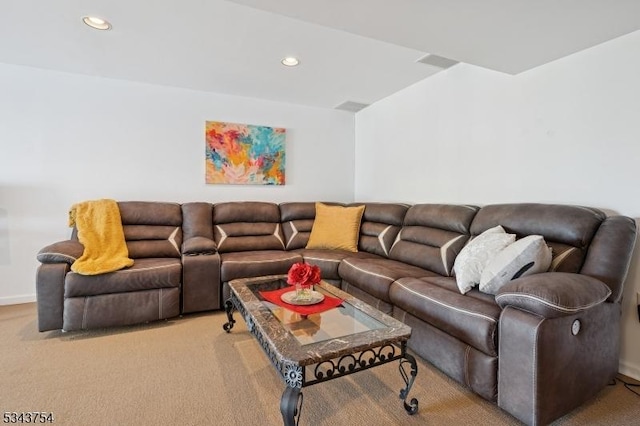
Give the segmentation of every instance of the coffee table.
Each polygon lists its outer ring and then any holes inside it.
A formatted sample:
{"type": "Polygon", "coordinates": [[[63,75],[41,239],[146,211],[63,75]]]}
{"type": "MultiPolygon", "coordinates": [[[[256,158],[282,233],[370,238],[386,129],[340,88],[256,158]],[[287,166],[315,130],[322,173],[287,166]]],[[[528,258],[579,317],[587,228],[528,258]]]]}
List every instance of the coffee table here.
{"type": "Polygon", "coordinates": [[[278,275],[255,278],[238,279],[230,281],[230,298],[224,303],[228,319],[222,328],[229,333],[236,322],[232,315],[236,310],[242,315],[250,332],[255,336],[273,365],[285,382],[286,387],[281,398],[280,408],[285,426],[296,425],[300,417],[303,399],[302,388],[351,374],[400,359],[399,370],[405,384],[398,394],[408,414],[415,414],[418,410],[418,402],[416,398],[406,401],[417,374],[417,365],[414,357],[407,352],[406,343],[411,334],[411,328],[332,285],[323,281],[314,287],[317,292],[342,299],[342,305],[319,314],[302,315],[265,300],[258,292],[281,289],[286,285],[286,275],[278,275]]]}

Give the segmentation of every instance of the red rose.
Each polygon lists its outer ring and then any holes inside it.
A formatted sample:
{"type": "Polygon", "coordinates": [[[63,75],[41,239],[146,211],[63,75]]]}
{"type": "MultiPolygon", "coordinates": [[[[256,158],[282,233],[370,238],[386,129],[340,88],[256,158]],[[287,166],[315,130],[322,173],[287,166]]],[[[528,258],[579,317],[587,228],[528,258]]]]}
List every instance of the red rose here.
{"type": "Polygon", "coordinates": [[[293,285],[299,284],[303,286],[310,286],[319,283],[321,279],[321,274],[319,266],[302,263],[296,263],[288,270],[287,283],[293,285]]]}
{"type": "Polygon", "coordinates": [[[287,283],[291,285],[300,284],[305,284],[310,276],[311,272],[307,265],[303,263],[294,263],[289,270],[288,274],[287,283]]]}
{"type": "Polygon", "coordinates": [[[315,265],[309,265],[311,271],[309,280],[308,280],[310,284],[316,284],[320,282],[321,280],[321,272],[319,267],[315,265]]]}

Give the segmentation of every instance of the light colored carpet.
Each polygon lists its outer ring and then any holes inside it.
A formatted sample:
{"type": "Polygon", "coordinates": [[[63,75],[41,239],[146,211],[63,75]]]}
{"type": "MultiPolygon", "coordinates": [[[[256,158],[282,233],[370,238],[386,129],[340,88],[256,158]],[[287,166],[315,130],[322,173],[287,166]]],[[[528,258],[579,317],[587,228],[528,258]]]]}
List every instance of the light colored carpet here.
{"type": "MultiPolygon", "coordinates": [[[[281,425],[279,403],[284,384],[240,318],[230,335],[221,330],[226,318],[222,312],[187,316],[173,320],[132,327],[69,333],[37,331],[35,304],[0,306],[0,411],[46,411],[54,414],[57,425],[281,425]]],[[[419,360],[418,375],[410,396],[418,398],[421,410],[414,416],[407,415],[398,396],[403,384],[396,362],[303,389],[302,425],[516,425],[520,423],[495,406],[474,395],[426,363],[419,360]]],[[[585,425],[623,425],[640,424],[640,398],[619,384],[605,388],[595,399],[555,423],[562,426],[585,425]]]]}

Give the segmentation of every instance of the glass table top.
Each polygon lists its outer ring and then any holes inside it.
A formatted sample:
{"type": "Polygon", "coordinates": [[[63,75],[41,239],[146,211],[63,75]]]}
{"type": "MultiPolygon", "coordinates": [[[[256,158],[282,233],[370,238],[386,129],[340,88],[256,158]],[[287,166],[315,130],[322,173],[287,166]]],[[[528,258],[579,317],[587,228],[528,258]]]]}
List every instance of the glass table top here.
{"type": "Polygon", "coordinates": [[[229,284],[235,304],[240,307],[249,329],[263,340],[277,358],[292,361],[300,365],[304,365],[339,356],[389,344],[399,344],[408,340],[411,334],[411,328],[334,286],[323,281],[313,288],[323,294],[341,299],[341,306],[319,313],[304,316],[291,310],[268,301],[263,298],[260,292],[276,290],[289,287],[286,283],[286,275],[232,280],[229,284]]]}
{"type": "MultiPolygon", "coordinates": [[[[276,288],[290,287],[285,280],[278,280],[274,282],[250,286],[253,293],[267,306],[274,316],[290,334],[294,336],[301,345],[305,345],[373,330],[386,328],[385,324],[373,318],[344,299],[341,305],[323,312],[306,315],[300,314],[286,308],[265,300],[259,292],[276,288]]],[[[336,288],[332,289],[330,283],[323,286],[316,286],[315,290],[327,296],[341,298],[334,290],[339,290],[336,288]]]]}

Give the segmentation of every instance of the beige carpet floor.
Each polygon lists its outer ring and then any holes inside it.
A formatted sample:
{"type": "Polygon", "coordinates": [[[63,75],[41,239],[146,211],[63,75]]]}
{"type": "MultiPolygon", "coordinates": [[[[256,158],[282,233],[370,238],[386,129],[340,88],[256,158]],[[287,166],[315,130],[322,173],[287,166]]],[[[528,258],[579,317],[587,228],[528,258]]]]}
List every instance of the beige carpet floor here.
{"type": "MultiPolygon", "coordinates": [[[[187,316],[173,320],[131,327],[69,333],[37,331],[35,304],[0,306],[0,412],[52,411],[56,425],[281,425],[279,403],[284,384],[240,319],[230,335],[221,330],[226,318],[222,312],[187,316]]],[[[403,384],[396,362],[303,389],[304,401],[300,425],[518,425],[518,421],[451,380],[425,362],[419,361],[419,372],[410,396],[418,398],[421,410],[414,416],[407,415],[397,395],[403,384]]],[[[589,403],[557,421],[555,425],[640,425],[640,398],[618,384],[608,387],[589,403]]]]}

